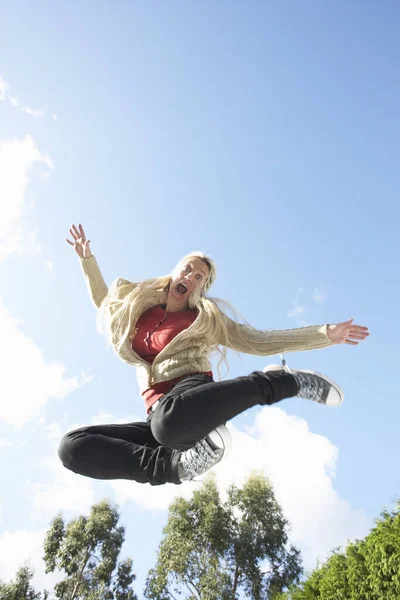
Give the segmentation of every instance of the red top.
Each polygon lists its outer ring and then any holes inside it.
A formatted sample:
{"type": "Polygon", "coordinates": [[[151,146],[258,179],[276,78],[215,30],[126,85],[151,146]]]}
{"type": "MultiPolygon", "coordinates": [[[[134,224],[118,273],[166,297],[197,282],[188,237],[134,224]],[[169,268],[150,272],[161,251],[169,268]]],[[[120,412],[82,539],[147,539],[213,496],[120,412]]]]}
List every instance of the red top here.
{"type": "MultiPolygon", "coordinates": [[[[170,343],[174,337],[187,328],[194,322],[197,317],[198,311],[194,309],[176,312],[166,312],[162,306],[158,305],[145,311],[138,320],[136,326],[135,335],[132,341],[132,349],[136,353],[145,361],[152,365],[156,357],[166,345],[170,343]]],[[[149,414],[151,406],[174,386],[182,377],[156,383],[142,393],[147,411],[149,414]]],[[[212,375],[211,371],[207,374],[212,375]]]]}

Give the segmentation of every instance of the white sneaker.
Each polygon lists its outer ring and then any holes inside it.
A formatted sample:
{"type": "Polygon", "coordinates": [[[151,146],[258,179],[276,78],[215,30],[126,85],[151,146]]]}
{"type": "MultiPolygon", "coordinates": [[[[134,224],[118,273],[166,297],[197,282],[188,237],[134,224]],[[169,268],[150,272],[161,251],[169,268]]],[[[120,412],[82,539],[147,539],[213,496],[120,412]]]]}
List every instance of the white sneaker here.
{"type": "Polygon", "coordinates": [[[276,365],[269,365],[262,370],[266,373],[273,371],[284,371],[292,375],[299,386],[298,396],[325,405],[334,407],[339,406],[343,403],[344,397],[343,391],[335,382],[324,375],[313,371],[299,370],[293,370],[286,366],[276,365]]]}
{"type": "Polygon", "coordinates": [[[182,453],[178,464],[183,472],[181,476],[181,481],[192,480],[196,477],[205,473],[221,461],[231,450],[231,434],[224,424],[215,429],[205,438],[196,443],[193,447],[183,452],[182,453]]]}

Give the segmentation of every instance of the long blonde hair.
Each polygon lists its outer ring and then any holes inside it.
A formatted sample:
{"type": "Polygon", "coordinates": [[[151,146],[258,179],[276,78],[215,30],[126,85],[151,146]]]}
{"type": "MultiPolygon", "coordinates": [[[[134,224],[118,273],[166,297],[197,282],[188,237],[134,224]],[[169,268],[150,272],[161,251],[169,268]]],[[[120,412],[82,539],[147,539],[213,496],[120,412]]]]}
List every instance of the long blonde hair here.
{"type": "MultiPolygon", "coordinates": [[[[110,288],[107,295],[101,305],[98,315],[98,329],[105,334],[118,353],[131,334],[132,318],[133,311],[140,305],[144,306],[149,295],[153,293],[160,293],[164,295],[163,303],[167,301],[169,287],[172,279],[172,273],[164,276],[143,281],[132,288],[132,284],[128,282],[110,288]]],[[[218,373],[220,376],[220,366],[223,361],[229,372],[229,367],[226,357],[229,338],[225,312],[219,307],[224,304],[236,317],[237,313],[227,301],[205,295],[216,279],[216,264],[209,256],[202,252],[195,251],[182,258],[177,264],[178,266],[188,259],[196,257],[201,259],[209,268],[209,273],[203,289],[191,295],[189,302],[190,308],[196,308],[204,313],[207,318],[202,320],[203,326],[195,332],[197,336],[207,336],[210,332],[214,334],[212,338],[224,341],[219,344],[215,343],[210,345],[210,353],[218,353],[220,357],[217,366],[218,373]]]]}

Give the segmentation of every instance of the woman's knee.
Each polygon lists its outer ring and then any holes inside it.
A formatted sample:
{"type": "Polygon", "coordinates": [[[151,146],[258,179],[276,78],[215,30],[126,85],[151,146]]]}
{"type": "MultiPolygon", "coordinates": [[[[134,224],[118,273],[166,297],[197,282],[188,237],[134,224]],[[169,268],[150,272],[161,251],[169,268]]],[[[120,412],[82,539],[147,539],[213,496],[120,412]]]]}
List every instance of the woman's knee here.
{"type": "Polygon", "coordinates": [[[174,443],[173,435],[168,431],[168,427],[163,423],[162,419],[158,419],[154,416],[151,422],[151,430],[154,437],[160,445],[169,448],[173,448],[173,441],[174,443]]]}
{"type": "Polygon", "coordinates": [[[168,408],[162,405],[157,408],[152,417],[151,422],[151,426],[152,434],[160,445],[176,450],[180,449],[180,441],[182,430],[182,425],[181,420],[178,419],[178,415],[172,410],[168,410],[168,408]]]}
{"type": "Polygon", "coordinates": [[[70,470],[75,471],[75,467],[77,463],[78,455],[78,450],[76,440],[76,431],[71,431],[65,435],[61,440],[58,449],[58,455],[64,467],[70,470]]]}

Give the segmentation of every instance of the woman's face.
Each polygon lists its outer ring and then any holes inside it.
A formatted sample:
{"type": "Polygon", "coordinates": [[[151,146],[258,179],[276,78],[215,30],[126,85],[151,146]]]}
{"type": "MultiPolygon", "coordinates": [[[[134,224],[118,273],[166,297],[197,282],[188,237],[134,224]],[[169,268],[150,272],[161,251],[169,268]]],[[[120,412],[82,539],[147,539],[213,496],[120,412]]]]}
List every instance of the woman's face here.
{"type": "Polygon", "coordinates": [[[195,292],[203,289],[209,274],[209,268],[199,257],[191,257],[178,265],[172,274],[172,280],[170,286],[168,297],[168,309],[183,310],[189,307],[189,296],[195,292]]]}

